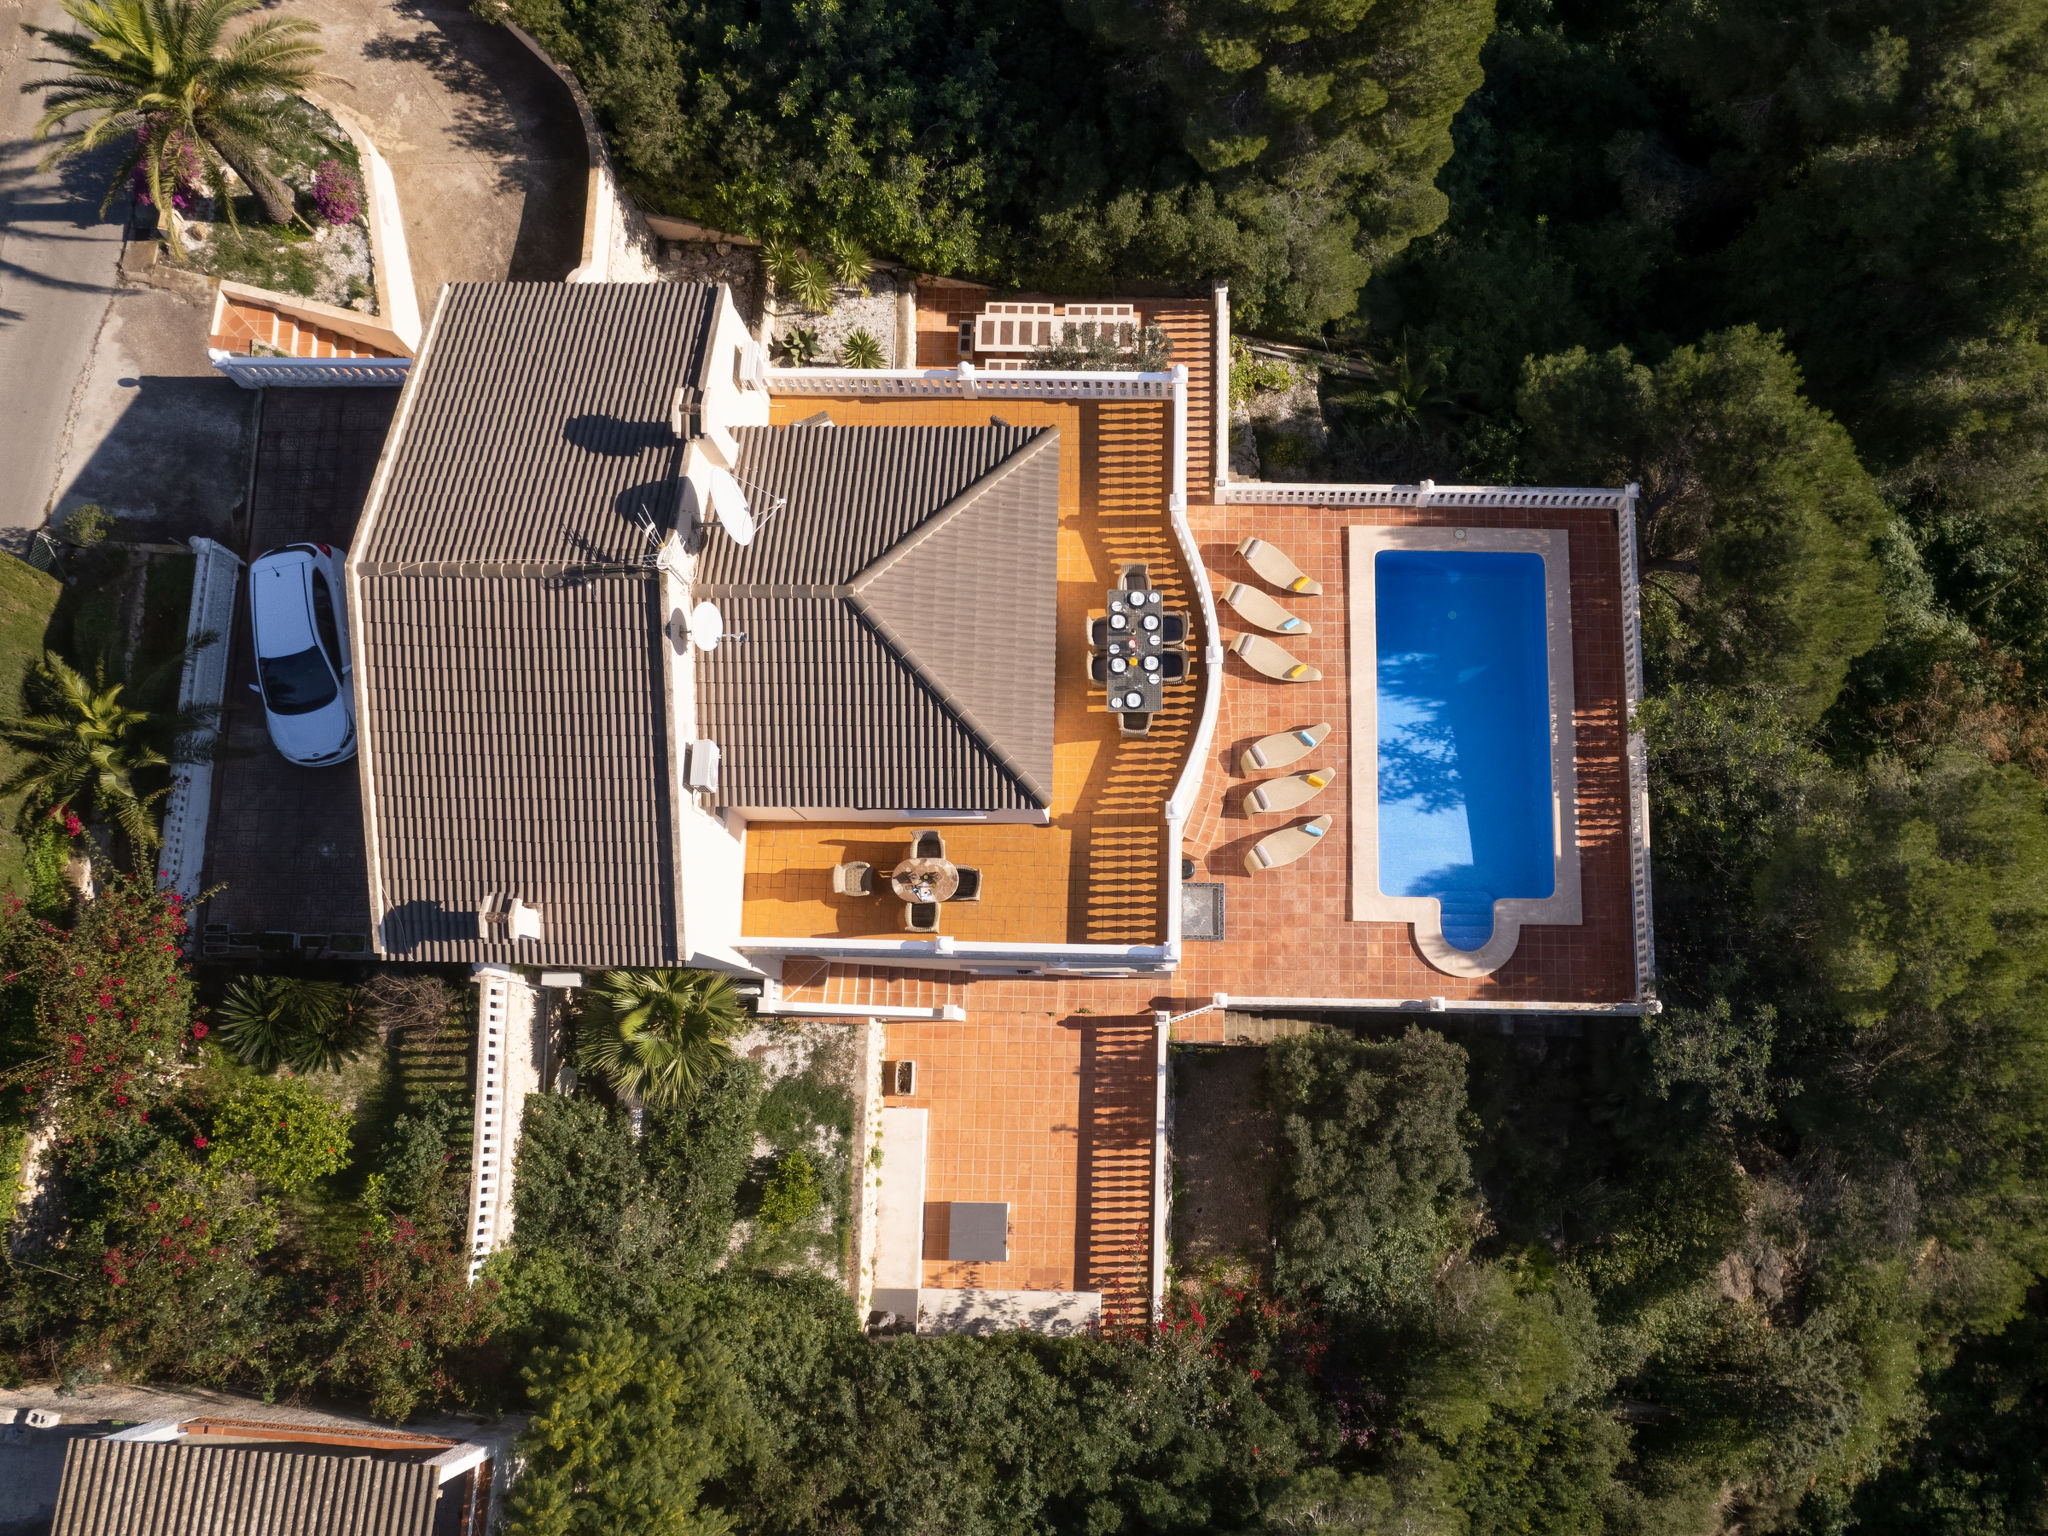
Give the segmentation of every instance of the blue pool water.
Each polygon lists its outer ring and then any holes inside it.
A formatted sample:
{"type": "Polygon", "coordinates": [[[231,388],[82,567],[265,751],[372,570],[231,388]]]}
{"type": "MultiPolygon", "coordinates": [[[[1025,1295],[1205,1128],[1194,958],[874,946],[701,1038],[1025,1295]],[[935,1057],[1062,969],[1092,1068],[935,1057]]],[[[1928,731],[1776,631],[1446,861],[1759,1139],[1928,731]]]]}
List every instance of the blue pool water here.
{"type": "Polygon", "coordinates": [[[1379,883],[1382,894],[1439,897],[1445,937],[1455,948],[1477,950],[1492,934],[1495,898],[1551,896],[1555,880],[1544,570],[1541,555],[1520,553],[1382,550],[1376,556],[1379,883]]]}

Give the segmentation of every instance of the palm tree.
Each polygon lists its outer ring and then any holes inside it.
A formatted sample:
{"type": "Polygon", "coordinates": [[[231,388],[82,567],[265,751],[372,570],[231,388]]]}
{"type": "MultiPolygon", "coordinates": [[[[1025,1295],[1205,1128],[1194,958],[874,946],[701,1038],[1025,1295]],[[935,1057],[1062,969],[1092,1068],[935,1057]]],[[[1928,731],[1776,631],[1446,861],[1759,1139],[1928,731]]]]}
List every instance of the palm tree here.
{"type": "MultiPolygon", "coordinates": [[[[294,217],[294,195],[266,166],[261,151],[277,144],[275,101],[279,95],[302,91],[315,77],[317,25],[297,18],[265,17],[228,40],[222,34],[229,21],[260,6],[264,0],[61,0],[77,30],[25,28],[56,53],[34,61],[64,67],[68,73],[22,87],[47,91],[46,108],[32,131],[38,141],[79,113],[95,115],[73,140],[45,156],[43,168],[133,134],[136,144],[110,180],[102,214],[139,164],[158,208],[165,208],[177,182],[174,165],[196,151],[202,171],[225,202],[224,167],[230,167],[257,196],[267,220],[282,225],[294,217]]],[[[165,225],[174,253],[183,254],[168,218],[165,225]]]]}
{"type": "Polygon", "coordinates": [[[688,1100],[730,1057],[729,1037],[739,1032],[745,1021],[745,1011],[730,977],[698,971],[617,971],[605,973],[584,1000],[581,1043],[584,1062],[602,1073],[622,1097],[656,1108],[670,1108],[688,1100]]]}
{"type": "Polygon", "coordinates": [[[267,1072],[282,1064],[302,1073],[324,1068],[335,1071],[363,1052],[379,1033],[370,1009],[359,1007],[354,993],[339,983],[273,975],[257,975],[240,979],[229,986],[217,1014],[225,1041],[244,1063],[267,1072]]]}
{"type": "Polygon", "coordinates": [[[150,713],[121,704],[122,685],[107,683],[103,666],[96,668],[91,683],[60,658],[47,653],[30,674],[26,693],[41,712],[0,718],[0,740],[28,755],[28,761],[0,786],[0,795],[26,792],[20,815],[24,829],[54,806],[91,807],[116,824],[137,850],[153,849],[161,839],[148,806],[169,792],[167,788],[141,795],[133,782],[136,771],[167,766],[165,757],[143,738],[160,723],[150,713]]]}

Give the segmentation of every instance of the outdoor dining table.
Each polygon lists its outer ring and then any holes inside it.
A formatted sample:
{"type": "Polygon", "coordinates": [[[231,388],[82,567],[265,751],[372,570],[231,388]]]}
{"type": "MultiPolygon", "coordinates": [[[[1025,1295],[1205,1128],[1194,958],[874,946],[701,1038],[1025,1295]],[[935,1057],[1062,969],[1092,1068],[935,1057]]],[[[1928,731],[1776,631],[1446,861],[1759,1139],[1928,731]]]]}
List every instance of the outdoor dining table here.
{"type": "Polygon", "coordinates": [[[1156,592],[1132,592],[1119,588],[1108,591],[1107,639],[1103,649],[1107,709],[1116,712],[1158,713],[1163,707],[1163,682],[1159,669],[1159,653],[1169,648],[1159,639],[1165,613],[1156,592]]]}
{"type": "Polygon", "coordinates": [[[891,875],[891,888],[896,897],[905,902],[939,903],[949,900],[957,893],[959,885],[959,870],[953,863],[941,858],[908,858],[898,864],[891,875]]]}

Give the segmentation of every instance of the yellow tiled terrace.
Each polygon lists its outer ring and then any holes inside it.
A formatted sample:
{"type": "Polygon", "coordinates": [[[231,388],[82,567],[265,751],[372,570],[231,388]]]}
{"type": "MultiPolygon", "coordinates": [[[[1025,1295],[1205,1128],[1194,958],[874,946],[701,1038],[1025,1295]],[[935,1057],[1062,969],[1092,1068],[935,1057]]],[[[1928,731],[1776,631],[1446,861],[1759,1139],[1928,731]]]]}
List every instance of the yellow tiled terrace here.
{"type": "MultiPolygon", "coordinates": [[[[1118,402],[823,399],[810,395],[776,399],[771,420],[784,426],[826,408],[835,422],[850,425],[985,426],[993,415],[1016,427],[1058,427],[1061,437],[1055,762],[1050,825],[942,823],[949,860],[983,870],[981,900],[940,904],[938,932],[968,942],[1144,944],[1163,942],[1166,881],[1163,807],[1186,761],[1205,679],[1197,659],[1189,685],[1171,687],[1146,739],[1125,741],[1087,676],[1086,624],[1127,562],[1143,562],[1168,608],[1198,616],[1196,597],[1167,519],[1171,418],[1169,402],[1118,402]]],[[[915,827],[868,823],[754,822],[747,833],[743,923],[744,938],[903,937],[903,909],[882,884],[874,896],[842,897],[830,888],[834,865],[858,860],[874,865],[879,883],[904,855],[915,827]]]]}

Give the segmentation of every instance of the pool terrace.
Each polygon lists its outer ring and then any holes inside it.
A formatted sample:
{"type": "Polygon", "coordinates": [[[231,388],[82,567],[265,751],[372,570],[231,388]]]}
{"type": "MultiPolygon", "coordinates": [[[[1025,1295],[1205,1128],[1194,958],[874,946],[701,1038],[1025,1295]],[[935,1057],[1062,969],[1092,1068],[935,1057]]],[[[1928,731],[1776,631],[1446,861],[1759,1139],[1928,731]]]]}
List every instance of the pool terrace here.
{"type": "MultiPolygon", "coordinates": [[[[1222,886],[1227,936],[1220,941],[1185,940],[1173,976],[1070,982],[991,978],[950,986],[852,965],[819,965],[791,971],[785,992],[792,1000],[839,1006],[941,1006],[1060,1015],[1080,1003],[1105,1016],[1202,1003],[1220,991],[1237,1001],[1329,999],[1413,1004],[1627,1006],[1640,996],[1629,801],[1622,553],[1613,506],[1347,505],[1309,500],[1310,488],[1263,487],[1303,501],[1194,505],[1188,516],[1213,588],[1257,580],[1236,548],[1250,534],[1280,546],[1324,586],[1320,597],[1284,599],[1314,633],[1285,639],[1287,649],[1322,672],[1317,682],[1274,683],[1231,654],[1222,666],[1218,722],[1182,842],[1198,881],[1222,886]],[[1485,977],[1449,975],[1426,961],[1407,922],[1352,920],[1351,767],[1354,687],[1373,683],[1351,675],[1347,529],[1391,526],[1550,529],[1565,533],[1569,550],[1576,837],[1581,877],[1582,922],[1528,925],[1505,964],[1485,977]],[[1238,753],[1263,735],[1328,721],[1330,738],[1298,767],[1336,766],[1338,780],[1318,799],[1291,816],[1253,817],[1244,802],[1256,780],[1238,776],[1238,753]],[[1245,853],[1261,835],[1312,814],[1334,818],[1323,844],[1298,863],[1252,875],[1244,870],[1245,853]]],[[[1177,1035],[1198,1039],[1219,1026],[1213,1016],[1178,1027],[1177,1035]]],[[[1218,606],[1225,635],[1242,629],[1229,608],[1218,606]]]]}

